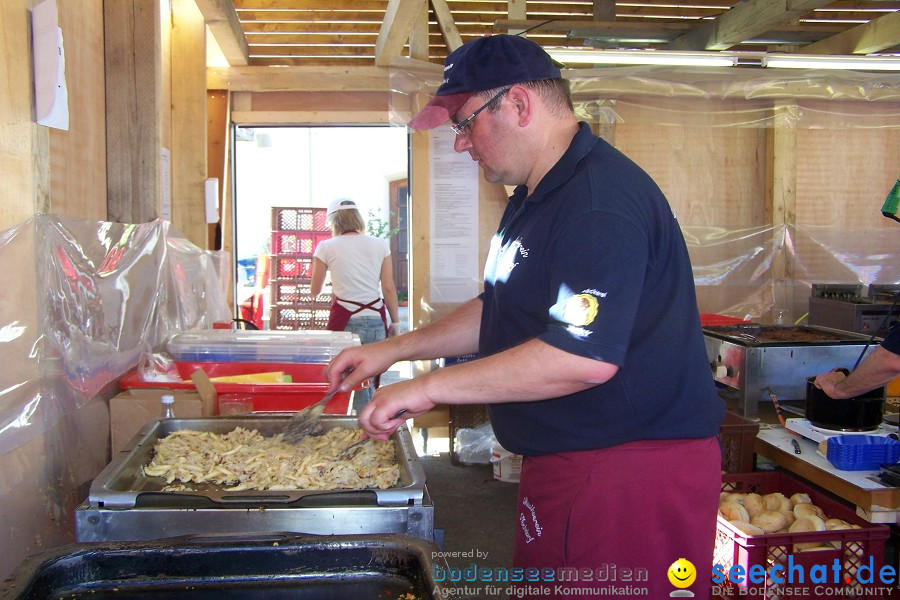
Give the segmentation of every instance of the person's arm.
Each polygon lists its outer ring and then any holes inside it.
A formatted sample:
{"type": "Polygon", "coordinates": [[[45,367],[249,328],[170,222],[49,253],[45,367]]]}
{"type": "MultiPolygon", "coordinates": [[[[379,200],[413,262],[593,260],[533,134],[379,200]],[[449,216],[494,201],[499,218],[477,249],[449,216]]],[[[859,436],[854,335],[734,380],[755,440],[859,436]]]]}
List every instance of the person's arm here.
{"type": "Polygon", "coordinates": [[[396,362],[408,360],[422,360],[477,353],[482,304],[481,298],[474,298],[448,315],[424,327],[413,330],[408,333],[381,341],[345,349],[329,363],[326,374],[331,386],[339,386],[342,391],[349,391],[366,378],[383,373],[396,362]]]}
{"type": "Polygon", "coordinates": [[[399,323],[399,312],[397,292],[396,286],[393,277],[393,267],[391,257],[387,256],[384,260],[381,267],[380,280],[384,303],[390,317],[391,325],[399,323]]]}
{"type": "Polygon", "coordinates": [[[506,351],[484,358],[459,364],[408,380],[379,388],[372,401],[360,414],[359,421],[366,434],[377,439],[386,439],[406,419],[417,416],[440,404],[482,404],[536,401],[564,396],[605,383],[617,373],[618,367],[613,364],[564,352],[535,338],[506,351]],[[393,418],[403,411],[399,418],[393,418]]]}
{"type": "Polygon", "coordinates": [[[327,267],[323,261],[318,258],[313,258],[312,263],[312,268],[310,290],[311,296],[314,298],[321,294],[324,283],[327,270],[327,267]]]}
{"type": "Polygon", "coordinates": [[[817,376],[814,383],[829,396],[836,399],[844,399],[853,397],[884,385],[900,375],[900,356],[882,347],[878,346],[859,366],[856,370],[845,376],[842,372],[834,371],[817,376]]]}

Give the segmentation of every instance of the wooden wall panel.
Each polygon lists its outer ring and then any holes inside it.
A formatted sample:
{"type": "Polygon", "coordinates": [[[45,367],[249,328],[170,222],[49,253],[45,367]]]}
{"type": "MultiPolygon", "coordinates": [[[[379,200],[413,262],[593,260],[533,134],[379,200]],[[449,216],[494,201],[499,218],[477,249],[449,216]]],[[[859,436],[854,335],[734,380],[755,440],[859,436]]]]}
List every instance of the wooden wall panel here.
{"type": "Polygon", "coordinates": [[[57,2],[60,26],[63,32],[69,115],[69,131],[50,129],[50,177],[51,195],[50,210],[56,214],[100,220],[107,220],[106,173],[106,132],[103,9],[103,0],[83,0],[76,3],[57,2]]]}
{"type": "Polygon", "coordinates": [[[49,183],[47,166],[49,135],[45,127],[38,126],[33,122],[32,93],[33,86],[32,77],[30,25],[30,8],[33,3],[20,0],[0,0],[0,74],[0,135],[0,229],[5,229],[16,225],[49,206],[49,183]]]}
{"type": "Polygon", "coordinates": [[[206,109],[207,98],[205,76],[206,27],[202,15],[193,0],[172,0],[173,23],[171,38],[172,142],[171,146],[172,190],[172,222],[185,237],[201,248],[208,248],[208,230],[205,218],[204,183],[207,176],[206,152],[207,148],[206,109]]]}
{"type": "Polygon", "coordinates": [[[896,223],[880,216],[880,208],[900,172],[900,103],[844,103],[839,112],[820,103],[805,103],[805,110],[816,111],[816,128],[799,128],[797,132],[797,223],[811,225],[825,225],[853,228],[897,229],[896,223]],[[895,127],[850,127],[856,119],[848,118],[848,113],[873,115],[884,114],[884,122],[896,121],[895,127]]]}
{"type": "Polygon", "coordinates": [[[654,99],[650,103],[620,100],[615,107],[620,120],[615,129],[615,145],[651,175],[666,195],[682,225],[710,225],[726,227],[744,227],[762,225],[765,221],[766,174],[765,157],[765,128],[724,126],[734,120],[733,110],[740,110],[740,105],[724,100],[716,111],[699,108],[697,99],[654,99]],[[662,123],[657,112],[663,104],[675,117],[662,123]],[[678,115],[691,115],[689,120],[679,121],[678,115]]]}

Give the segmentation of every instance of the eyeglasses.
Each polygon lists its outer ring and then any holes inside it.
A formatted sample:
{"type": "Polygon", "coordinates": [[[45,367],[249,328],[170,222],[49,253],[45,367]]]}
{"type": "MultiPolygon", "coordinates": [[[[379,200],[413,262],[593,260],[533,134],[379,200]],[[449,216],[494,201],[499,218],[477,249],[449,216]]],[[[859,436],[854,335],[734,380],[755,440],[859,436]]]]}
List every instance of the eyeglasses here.
{"type": "Polygon", "coordinates": [[[467,126],[468,126],[477,115],[511,89],[507,87],[500,91],[479,108],[476,110],[469,116],[458,123],[450,126],[453,132],[457,135],[463,135],[467,126]]]}

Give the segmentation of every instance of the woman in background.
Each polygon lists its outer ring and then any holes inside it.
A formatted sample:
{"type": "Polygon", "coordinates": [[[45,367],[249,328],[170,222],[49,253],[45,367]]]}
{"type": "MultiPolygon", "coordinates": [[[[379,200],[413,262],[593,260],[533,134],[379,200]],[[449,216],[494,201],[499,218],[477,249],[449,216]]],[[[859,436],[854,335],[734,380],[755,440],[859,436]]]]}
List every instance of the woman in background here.
{"type": "MultiPolygon", "coordinates": [[[[388,241],[365,234],[365,222],[355,202],[349,199],[339,199],[332,202],[327,209],[327,218],[333,237],[318,244],[315,250],[311,278],[311,296],[317,297],[322,291],[327,271],[331,273],[333,299],[327,329],[334,331],[349,331],[358,335],[362,344],[381,340],[396,332],[399,323],[397,291],[393,278],[388,241]]],[[[354,392],[353,408],[357,413],[368,403],[373,392],[371,387],[354,392]]]]}

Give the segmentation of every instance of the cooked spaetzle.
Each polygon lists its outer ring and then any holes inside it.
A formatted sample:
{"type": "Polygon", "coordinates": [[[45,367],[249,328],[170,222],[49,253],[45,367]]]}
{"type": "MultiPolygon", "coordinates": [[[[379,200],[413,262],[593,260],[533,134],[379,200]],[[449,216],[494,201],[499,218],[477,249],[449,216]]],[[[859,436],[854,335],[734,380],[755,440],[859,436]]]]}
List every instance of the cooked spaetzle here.
{"type": "Polygon", "coordinates": [[[187,489],[184,484],[214,483],[226,486],[223,491],[256,490],[318,490],[375,488],[384,489],[394,487],[399,480],[400,470],[395,456],[393,442],[373,442],[363,445],[351,459],[338,460],[336,455],[359,438],[359,430],[333,427],[319,436],[309,436],[296,445],[283,441],[281,433],[267,438],[257,431],[238,427],[225,434],[188,430],[175,431],[156,442],[153,459],[144,469],[145,475],[164,478],[169,485],[163,490],[176,491],[187,489]]]}

